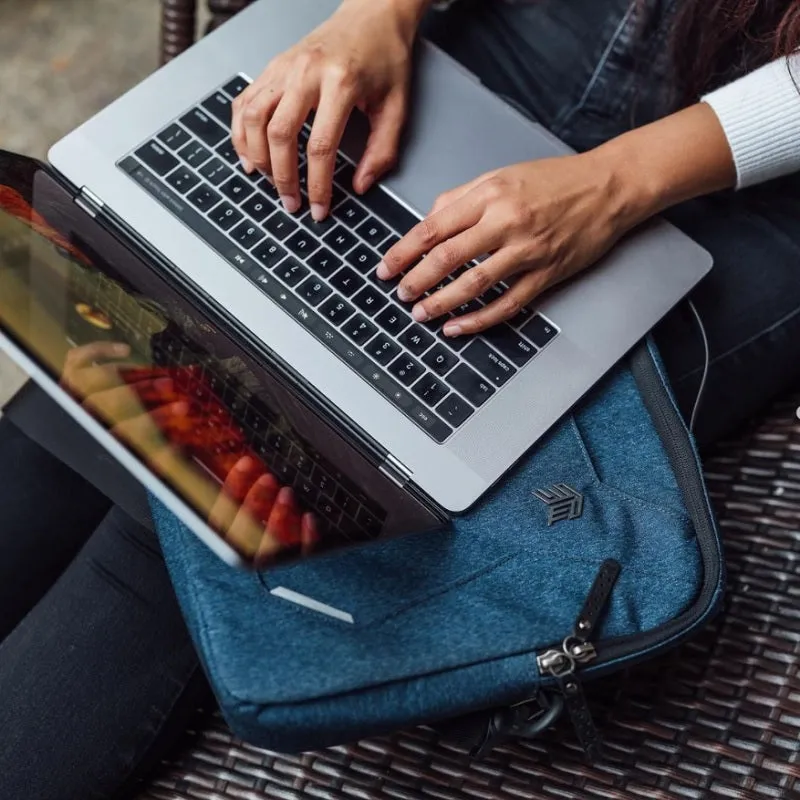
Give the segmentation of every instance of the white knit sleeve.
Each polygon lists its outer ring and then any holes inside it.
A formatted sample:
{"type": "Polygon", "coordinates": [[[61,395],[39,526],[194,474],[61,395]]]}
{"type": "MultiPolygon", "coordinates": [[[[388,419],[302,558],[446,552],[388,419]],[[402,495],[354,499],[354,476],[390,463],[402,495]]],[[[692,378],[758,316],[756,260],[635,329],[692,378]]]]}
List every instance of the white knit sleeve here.
{"type": "Polygon", "coordinates": [[[737,189],[766,181],[800,169],[800,74],[800,50],[788,58],[780,58],[705,96],[702,100],[712,107],[720,121],[732,151],[737,175],[737,189]]]}

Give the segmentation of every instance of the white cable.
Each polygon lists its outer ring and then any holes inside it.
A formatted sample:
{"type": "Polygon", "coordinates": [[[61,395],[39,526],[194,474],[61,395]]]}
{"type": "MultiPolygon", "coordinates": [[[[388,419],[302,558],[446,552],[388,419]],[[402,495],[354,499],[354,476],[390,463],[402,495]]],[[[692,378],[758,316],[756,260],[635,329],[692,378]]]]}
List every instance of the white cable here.
{"type": "Polygon", "coordinates": [[[704,349],[704,361],[702,377],[690,419],[689,426],[689,430],[693,433],[696,417],[705,388],[708,375],[710,360],[710,351],[707,337],[703,322],[693,302],[690,298],[687,302],[695,317],[699,327],[702,338],[704,349]]]}

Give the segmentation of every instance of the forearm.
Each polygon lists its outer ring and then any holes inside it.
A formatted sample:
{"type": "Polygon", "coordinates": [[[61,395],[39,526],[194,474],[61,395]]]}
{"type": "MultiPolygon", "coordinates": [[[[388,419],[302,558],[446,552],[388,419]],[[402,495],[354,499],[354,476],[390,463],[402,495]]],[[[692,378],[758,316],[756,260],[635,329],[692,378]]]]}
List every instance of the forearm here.
{"type": "Polygon", "coordinates": [[[622,135],[593,150],[593,157],[608,170],[611,177],[610,182],[618,196],[620,211],[630,225],[634,225],[680,202],[734,186],[736,182],[736,170],[731,150],[724,131],[714,111],[707,104],[701,103],[622,135]]]}

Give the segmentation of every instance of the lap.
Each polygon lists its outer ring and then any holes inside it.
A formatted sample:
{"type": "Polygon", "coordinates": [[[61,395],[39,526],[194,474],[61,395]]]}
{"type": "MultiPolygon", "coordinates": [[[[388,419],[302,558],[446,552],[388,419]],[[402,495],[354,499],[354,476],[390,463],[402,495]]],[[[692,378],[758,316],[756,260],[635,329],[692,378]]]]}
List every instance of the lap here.
{"type": "MultiPolygon", "coordinates": [[[[430,18],[426,34],[476,74],[487,87],[511,100],[576,150],[585,150],[668,112],[670,96],[667,33],[674,0],[647,0],[648,17],[644,19],[634,10],[645,5],[635,0],[553,0],[517,4],[463,0],[443,14],[430,18]]],[[[699,199],[673,209],[665,216],[709,251],[716,266],[692,295],[708,334],[711,357],[708,384],[695,430],[701,443],[708,443],[726,434],[754,414],[775,395],[793,386],[800,373],[800,173],[740,192],[727,192],[699,199]]],[[[687,304],[682,304],[656,328],[656,336],[683,412],[688,416],[696,398],[703,362],[702,338],[687,304]]]]}
{"type": "Polygon", "coordinates": [[[110,797],[184,732],[187,718],[208,695],[208,689],[183,620],[155,534],[94,493],[94,489],[15,429],[7,420],[0,421],[0,464],[9,474],[0,476],[0,548],[0,593],[34,582],[40,595],[21,618],[8,616],[11,628],[0,640],[0,729],[5,733],[0,755],[0,797],[60,800],[64,797],[110,797]]]}

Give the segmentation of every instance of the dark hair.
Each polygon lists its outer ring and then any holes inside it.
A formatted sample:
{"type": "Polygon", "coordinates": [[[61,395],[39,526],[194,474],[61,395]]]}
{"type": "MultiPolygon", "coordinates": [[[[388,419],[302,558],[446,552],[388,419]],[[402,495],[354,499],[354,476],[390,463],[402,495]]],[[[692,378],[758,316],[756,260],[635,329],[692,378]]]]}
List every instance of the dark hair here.
{"type": "Polygon", "coordinates": [[[776,58],[789,55],[800,47],[800,0],[680,0],[673,25],[672,45],[676,93],[682,105],[694,102],[703,94],[776,58]]]}

